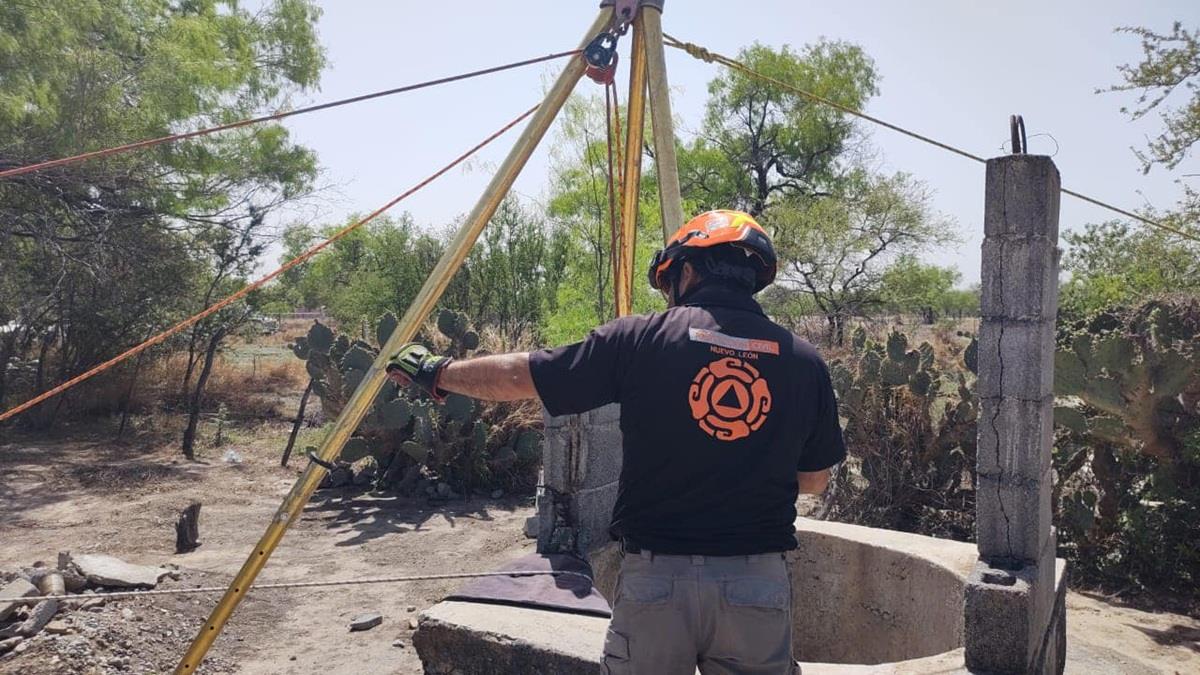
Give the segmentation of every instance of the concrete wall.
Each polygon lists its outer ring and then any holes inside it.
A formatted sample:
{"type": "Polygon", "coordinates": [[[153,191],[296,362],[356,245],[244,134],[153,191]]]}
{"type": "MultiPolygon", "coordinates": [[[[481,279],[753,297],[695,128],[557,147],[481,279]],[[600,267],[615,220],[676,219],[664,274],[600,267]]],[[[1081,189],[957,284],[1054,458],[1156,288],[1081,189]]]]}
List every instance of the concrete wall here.
{"type": "MultiPolygon", "coordinates": [[[[968,576],[976,570],[977,550],[970,544],[866,527],[800,519],[795,523],[801,548],[792,563],[796,656],[804,664],[805,675],[867,673],[879,674],[966,673],[963,652],[963,596],[968,576]]],[[[445,601],[423,613],[413,641],[428,673],[472,675],[596,674],[608,621],[599,618],[512,607],[445,601]]],[[[1041,654],[1031,673],[1061,673],[1065,658],[1065,565],[1058,561],[1054,612],[1041,654]]]]}
{"type": "Polygon", "coordinates": [[[620,429],[620,406],[614,404],[582,414],[556,417],[545,415],[546,430],[543,458],[543,488],[538,497],[538,552],[572,552],[584,554],[592,564],[597,588],[608,598],[612,598],[619,561],[619,550],[609,539],[608,528],[616,499],[622,460],[622,437],[620,429]]]}
{"type": "Polygon", "coordinates": [[[799,548],[792,564],[794,631],[797,658],[806,662],[877,664],[931,656],[963,646],[963,589],[978,557],[973,544],[938,539],[905,533],[800,518],[796,523],[799,548]]]}

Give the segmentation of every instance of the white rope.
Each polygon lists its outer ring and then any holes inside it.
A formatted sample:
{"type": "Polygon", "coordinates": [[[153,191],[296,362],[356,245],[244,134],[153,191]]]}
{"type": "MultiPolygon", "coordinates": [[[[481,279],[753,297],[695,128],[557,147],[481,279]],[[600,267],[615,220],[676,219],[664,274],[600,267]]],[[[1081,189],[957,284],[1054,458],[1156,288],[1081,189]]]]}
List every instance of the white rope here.
{"type": "MultiPolygon", "coordinates": [[[[247,590],[264,590],[344,586],[423,581],[464,579],[505,576],[517,577],[524,576],[572,576],[586,579],[589,583],[593,581],[591,577],[580,572],[562,571],[529,570],[527,571],[502,571],[410,576],[380,577],[332,581],[321,581],[259,584],[252,586],[247,590]]],[[[192,588],[120,591],[90,594],[69,594],[0,598],[0,603],[16,602],[26,604],[31,604],[46,600],[74,600],[83,602],[99,598],[107,599],[167,595],[218,593],[228,590],[228,585],[192,588]]]]}

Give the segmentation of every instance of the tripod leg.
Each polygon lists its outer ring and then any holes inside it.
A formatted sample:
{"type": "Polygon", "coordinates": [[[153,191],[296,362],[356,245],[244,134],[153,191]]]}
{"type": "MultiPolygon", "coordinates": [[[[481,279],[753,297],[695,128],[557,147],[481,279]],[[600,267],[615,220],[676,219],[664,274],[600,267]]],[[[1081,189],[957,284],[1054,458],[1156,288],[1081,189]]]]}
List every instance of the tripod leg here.
{"type": "MultiPolygon", "coordinates": [[[[337,419],[321,445],[316,457],[328,464],[336,460],[346,442],[362,421],[386,380],[385,362],[399,347],[412,339],[469,253],[476,240],[503,200],[533,152],[546,133],[585,70],[585,62],[580,58],[571,60],[551,89],[540,107],[438,263],[337,419]]],[[[310,463],[279,508],[264,534],[176,667],[176,675],[192,674],[199,667],[212,644],[284,535],[288,526],[299,516],[327,471],[314,461],[310,463]]],[[[604,9],[581,42],[581,48],[609,24],[612,9],[604,9]]]]}

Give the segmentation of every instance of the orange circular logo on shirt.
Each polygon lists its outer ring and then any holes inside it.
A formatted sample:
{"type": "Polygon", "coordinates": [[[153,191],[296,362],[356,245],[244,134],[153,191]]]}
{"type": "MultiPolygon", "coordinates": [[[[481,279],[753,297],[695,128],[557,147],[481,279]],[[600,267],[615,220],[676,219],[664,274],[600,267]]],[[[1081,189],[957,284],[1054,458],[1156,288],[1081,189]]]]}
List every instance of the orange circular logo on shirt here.
{"type": "Polygon", "coordinates": [[[714,361],[701,369],[689,387],[689,404],[692,415],[703,431],[720,441],[732,441],[745,438],[762,427],[771,408],[772,398],[767,382],[760,374],[758,370],[741,359],[729,357],[714,361]]]}

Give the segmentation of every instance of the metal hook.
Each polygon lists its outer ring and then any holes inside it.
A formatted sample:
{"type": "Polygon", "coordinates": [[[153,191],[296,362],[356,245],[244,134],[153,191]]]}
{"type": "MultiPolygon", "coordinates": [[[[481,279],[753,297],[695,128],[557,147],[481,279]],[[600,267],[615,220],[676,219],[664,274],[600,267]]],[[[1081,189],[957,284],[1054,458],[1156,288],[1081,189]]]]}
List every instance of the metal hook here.
{"type": "Polygon", "coordinates": [[[1028,149],[1025,125],[1022,115],[1010,115],[1010,130],[1012,145],[1012,154],[1028,154],[1028,149]]]}

